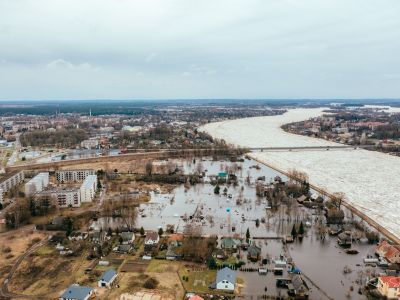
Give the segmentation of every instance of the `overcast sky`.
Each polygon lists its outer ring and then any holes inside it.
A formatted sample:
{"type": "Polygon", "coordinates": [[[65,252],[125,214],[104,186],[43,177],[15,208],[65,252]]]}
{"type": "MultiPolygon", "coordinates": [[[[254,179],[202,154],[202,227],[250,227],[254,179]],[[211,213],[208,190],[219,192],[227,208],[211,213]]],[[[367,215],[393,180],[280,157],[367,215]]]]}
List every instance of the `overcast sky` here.
{"type": "Polygon", "coordinates": [[[148,0],[0,0],[0,99],[89,99],[202,98],[400,98],[400,0],[166,0],[162,1],[148,0]]]}

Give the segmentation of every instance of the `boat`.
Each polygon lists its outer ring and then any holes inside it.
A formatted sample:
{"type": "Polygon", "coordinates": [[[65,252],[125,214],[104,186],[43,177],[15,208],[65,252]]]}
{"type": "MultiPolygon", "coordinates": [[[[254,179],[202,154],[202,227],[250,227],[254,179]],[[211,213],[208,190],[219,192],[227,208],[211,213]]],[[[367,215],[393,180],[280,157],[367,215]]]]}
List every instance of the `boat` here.
{"type": "Polygon", "coordinates": [[[357,249],[351,248],[344,251],[348,254],[355,255],[353,254],[358,254],[359,252],[357,249]]]}

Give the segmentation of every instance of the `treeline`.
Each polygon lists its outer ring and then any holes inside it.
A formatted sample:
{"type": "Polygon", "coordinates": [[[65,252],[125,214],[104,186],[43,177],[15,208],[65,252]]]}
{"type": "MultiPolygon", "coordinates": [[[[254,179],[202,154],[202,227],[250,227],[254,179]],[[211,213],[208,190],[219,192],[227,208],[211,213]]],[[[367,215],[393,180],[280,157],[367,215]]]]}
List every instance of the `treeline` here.
{"type": "Polygon", "coordinates": [[[379,139],[399,139],[400,137],[400,124],[388,124],[390,125],[386,125],[378,126],[374,131],[374,136],[379,139]]]}
{"type": "Polygon", "coordinates": [[[20,141],[23,147],[30,146],[52,146],[69,147],[74,146],[78,144],[82,141],[88,138],[87,134],[84,130],[80,129],[62,129],[54,132],[42,131],[38,131],[40,130],[25,133],[20,136],[20,141]]]}

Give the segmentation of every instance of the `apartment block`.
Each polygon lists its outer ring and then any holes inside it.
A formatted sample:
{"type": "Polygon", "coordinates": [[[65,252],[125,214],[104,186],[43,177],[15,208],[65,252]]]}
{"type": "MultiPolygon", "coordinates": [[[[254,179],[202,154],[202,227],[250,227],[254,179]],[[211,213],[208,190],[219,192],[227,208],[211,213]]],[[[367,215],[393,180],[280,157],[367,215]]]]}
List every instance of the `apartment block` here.
{"type": "Polygon", "coordinates": [[[93,199],[95,195],[97,188],[97,176],[95,175],[88,175],[82,184],[80,189],[81,197],[81,202],[91,202],[93,199]]]}
{"type": "Polygon", "coordinates": [[[95,170],[91,169],[80,169],[78,170],[60,170],[56,171],[56,178],[59,183],[74,182],[81,182],[85,180],[89,175],[94,175],[96,174],[95,170]]]}
{"type": "Polygon", "coordinates": [[[43,191],[48,185],[49,183],[49,173],[47,172],[41,172],[25,184],[25,193],[27,196],[32,195],[35,193],[43,191]]]}

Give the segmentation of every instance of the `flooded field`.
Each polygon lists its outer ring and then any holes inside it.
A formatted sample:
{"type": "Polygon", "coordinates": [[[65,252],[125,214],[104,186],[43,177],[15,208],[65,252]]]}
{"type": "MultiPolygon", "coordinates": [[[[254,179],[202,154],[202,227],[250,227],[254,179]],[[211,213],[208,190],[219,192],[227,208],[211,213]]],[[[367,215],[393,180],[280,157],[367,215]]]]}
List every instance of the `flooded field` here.
{"type": "MultiPolygon", "coordinates": [[[[282,171],[288,171],[294,168],[308,174],[310,182],[316,186],[324,188],[329,192],[344,192],[348,202],[400,239],[400,220],[398,213],[400,207],[399,196],[399,182],[398,170],[400,170],[400,158],[381,153],[364,150],[319,150],[309,151],[283,151],[255,152],[250,155],[262,162],[273,166],[282,171]]],[[[318,116],[323,113],[322,109],[293,109],[282,115],[232,120],[204,125],[202,129],[217,138],[223,139],[236,145],[251,147],[297,147],[337,145],[336,143],[314,138],[286,133],[279,127],[284,124],[299,121],[318,116]]],[[[399,109],[392,109],[391,112],[395,112],[399,109]]]]}

